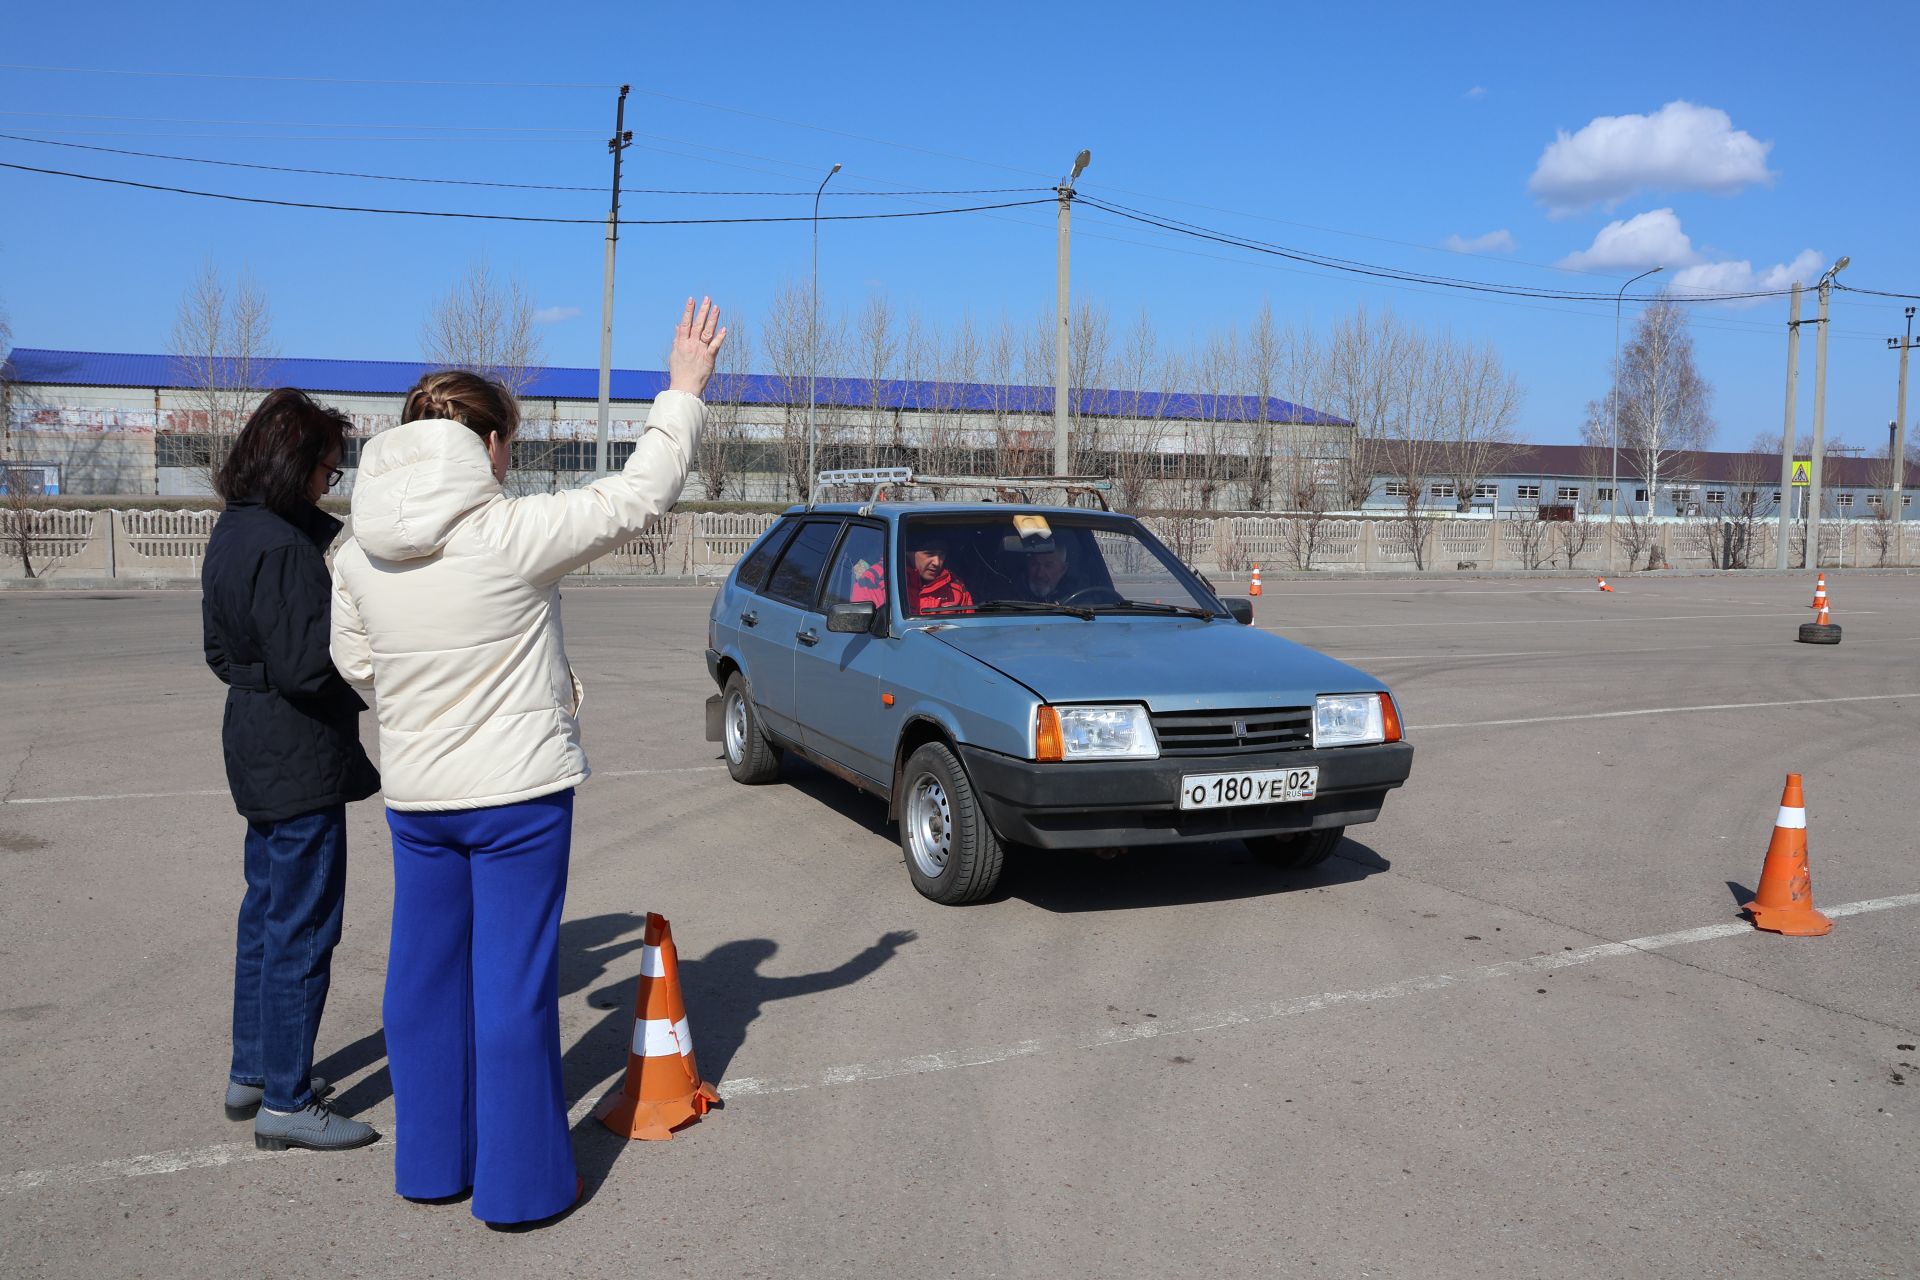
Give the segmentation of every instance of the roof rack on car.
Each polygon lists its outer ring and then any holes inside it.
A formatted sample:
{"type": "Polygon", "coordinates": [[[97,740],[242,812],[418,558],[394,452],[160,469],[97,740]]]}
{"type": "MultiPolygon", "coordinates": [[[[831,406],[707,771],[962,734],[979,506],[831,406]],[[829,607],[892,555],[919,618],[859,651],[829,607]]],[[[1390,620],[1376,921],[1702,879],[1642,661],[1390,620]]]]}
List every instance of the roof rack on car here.
{"type": "Polygon", "coordinates": [[[866,505],[881,501],[890,487],[985,489],[994,495],[989,501],[1032,503],[1034,491],[1060,490],[1070,499],[1076,494],[1092,495],[1103,510],[1111,510],[1105,496],[1113,490],[1112,480],[1094,476],[1060,476],[1048,475],[1001,477],[921,475],[906,467],[825,470],[818,473],[808,508],[813,507],[821,490],[834,487],[872,488],[866,505]]]}

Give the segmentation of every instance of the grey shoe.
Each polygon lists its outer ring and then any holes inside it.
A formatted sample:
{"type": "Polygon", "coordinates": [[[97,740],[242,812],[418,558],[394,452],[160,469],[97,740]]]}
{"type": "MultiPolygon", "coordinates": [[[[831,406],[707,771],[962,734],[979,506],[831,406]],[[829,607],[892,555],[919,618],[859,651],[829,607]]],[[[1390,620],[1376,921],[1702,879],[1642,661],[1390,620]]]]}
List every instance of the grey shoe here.
{"type": "Polygon", "coordinates": [[[295,1148],[324,1151],[342,1151],[368,1145],[378,1140],[381,1135],[366,1123],[334,1114],[326,1101],[316,1100],[302,1111],[289,1114],[277,1113],[264,1107],[256,1114],[254,1140],[256,1148],[271,1151],[295,1148]]]}
{"type": "MultiPolygon", "coordinates": [[[[225,1098],[225,1113],[228,1120],[239,1121],[253,1119],[262,1102],[264,1089],[260,1086],[235,1083],[230,1081],[227,1087],[225,1098]]],[[[333,1084],[317,1074],[311,1077],[310,1086],[314,1099],[321,1099],[330,1095],[334,1089],[333,1084]]]]}

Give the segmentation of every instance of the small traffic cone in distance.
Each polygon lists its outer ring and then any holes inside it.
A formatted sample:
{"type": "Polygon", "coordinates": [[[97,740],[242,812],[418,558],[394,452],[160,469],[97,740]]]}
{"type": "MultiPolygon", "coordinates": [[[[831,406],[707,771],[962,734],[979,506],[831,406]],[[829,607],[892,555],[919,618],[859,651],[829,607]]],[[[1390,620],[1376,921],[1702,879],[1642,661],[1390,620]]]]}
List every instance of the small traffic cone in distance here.
{"type": "Polygon", "coordinates": [[[1260,597],[1262,593],[1259,563],[1254,563],[1249,591],[1250,597],[1260,597]]]}
{"type": "Polygon", "coordinates": [[[1801,774],[1788,774],[1756,897],[1745,908],[1757,928],[1792,936],[1820,936],[1832,931],[1832,921],[1814,908],[1806,836],[1806,819],[1801,774]]]}
{"type": "Polygon", "coordinates": [[[1819,612],[1825,606],[1827,599],[1826,585],[1824,572],[1819,572],[1817,579],[1816,589],[1810,608],[1819,612]]]}
{"type": "Polygon", "coordinates": [[[605,1100],[595,1111],[604,1126],[626,1138],[666,1141],[678,1129],[703,1116],[719,1100],[717,1092],[699,1076],[678,977],[676,953],[667,920],[653,912],[646,916],[634,1028],[628,1068],[622,1089],[605,1100]]]}
{"type": "Polygon", "coordinates": [[[1598,578],[1598,591],[1605,592],[1611,593],[1615,590],[1609,585],[1603,577],[1598,578]]]}

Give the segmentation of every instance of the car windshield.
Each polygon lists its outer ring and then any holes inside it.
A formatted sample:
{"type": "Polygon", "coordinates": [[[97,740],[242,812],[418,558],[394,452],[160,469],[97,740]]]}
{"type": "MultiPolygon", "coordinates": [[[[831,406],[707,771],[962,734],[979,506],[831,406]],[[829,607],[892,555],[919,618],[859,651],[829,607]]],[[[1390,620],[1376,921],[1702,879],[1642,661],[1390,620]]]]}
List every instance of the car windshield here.
{"type": "Polygon", "coordinates": [[[920,516],[902,520],[898,549],[902,603],[912,616],[983,614],[1055,614],[1091,620],[1103,615],[1225,617],[1214,599],[1149,532],[1132,519],[1114,514],[1012,511],[920,516]]]}

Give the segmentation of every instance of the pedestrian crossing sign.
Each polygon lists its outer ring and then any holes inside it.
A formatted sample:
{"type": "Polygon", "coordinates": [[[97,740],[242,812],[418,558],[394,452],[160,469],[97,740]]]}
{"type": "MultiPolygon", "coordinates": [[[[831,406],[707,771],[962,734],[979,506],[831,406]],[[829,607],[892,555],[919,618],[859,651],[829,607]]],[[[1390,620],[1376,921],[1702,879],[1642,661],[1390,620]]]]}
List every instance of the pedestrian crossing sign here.
{"type": "Polygon", "coordinates": [[[1795,487],[1805,487],[1810,486],[1811,459],[1796,459],[1792,461],[1791,480],[1791,485],[1795,487]]]}

